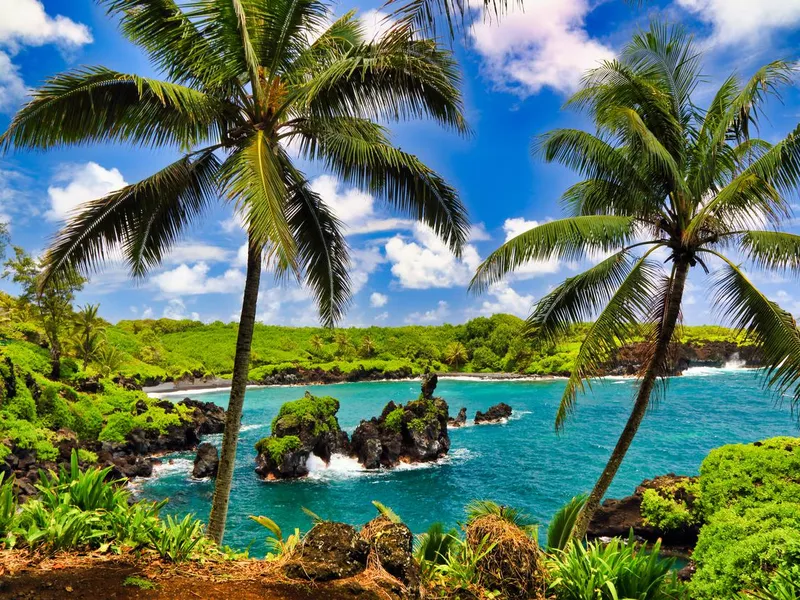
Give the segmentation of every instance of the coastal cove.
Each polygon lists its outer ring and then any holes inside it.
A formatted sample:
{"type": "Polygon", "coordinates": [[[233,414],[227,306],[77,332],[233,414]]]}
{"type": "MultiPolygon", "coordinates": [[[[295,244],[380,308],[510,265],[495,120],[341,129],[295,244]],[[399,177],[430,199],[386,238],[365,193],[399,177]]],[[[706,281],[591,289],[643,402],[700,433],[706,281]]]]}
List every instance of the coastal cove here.
{"type": "MultiPolygon", "coordinates": [[[[392,471],[364,472],[354,460],[335,455],[329,467],[316,462],[309,477],[297,481],[263,482],[254,473],[255,443],[269,432],[270,422],[284,402],[301,397],[304,387],[253,387],[247,391],[226,540],[233,547],[242,549],[252,544],[251,555],[262,556],[265,552],[265,530],[247,517],[266,514],[286,531],[308,529],[312,523],[300,508],[305,507],[328,519],[361,525],[374,517],[373,499],[392,507],[417,534],[437,520],[451,526],[464,519],[463,498],[485,498],[523,509],[539,521],[542,533],[551,515],[573,495],[586,491],[602,467],[629,410],[636,380],[628,378],[605,378],[593,384],[593,391],[580,399],[577,413],[562,435],[555,434],[552,421],[565,384],[561,380],[522,381],[441,379],[436,392],[449,403],[451,416],[466,406],[470,423],[476,412],[502,401],[511,405],[515,413],[507,424],[474,426],[449,431],[452,444],[448,457],[434,464],[400,466],[392,471]]],[[[757,371],[747,369],[696,367],[669,381],[669,394],[648,416],[608,495],[615,498],[627,495],[644,479],[670,472],[694,475],[709,450],[724,444],[753,441],[777,435],[797,435],[797,426],[787,405],[781,406],[764,390],[757,371]]],[[[207,515],[213,489],[212,481],[191,479],[193,452],[168,455],[150,478],[134,482],[137,495],[152,499],[170,498],[166,513],[207,515]]],[[[340,400],[339,423],[350,434],[360,421],[378,415],[387,401],[405,402],[418,396],[418,380],[308,386],[312,394],[332,395],[340,400]]],[[[224,390],[198,394],[196,398],[225,406],[228,397],[224,390]]],[[[208,436],[206,440],[218,445],[222,436],[208,436]]],[[[176,401],[188,394],[184,392],[168,397],[176,401]]]]}

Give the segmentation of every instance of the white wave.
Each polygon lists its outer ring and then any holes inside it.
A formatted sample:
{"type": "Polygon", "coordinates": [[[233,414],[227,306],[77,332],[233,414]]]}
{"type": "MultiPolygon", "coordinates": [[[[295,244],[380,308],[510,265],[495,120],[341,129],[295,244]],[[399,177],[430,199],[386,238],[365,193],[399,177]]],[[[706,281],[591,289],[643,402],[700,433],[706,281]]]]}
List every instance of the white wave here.
{"type": "Polygon", "coordinates": [[[153,479],[182,473],[185,474],[187,478],[190,477],[193,467],[194,462],[193,459],[187,458],[163,458],[161,464],[154,464],[152,477],[153,479]]]}
{"type": "Polygon", "coordinates": [[[743,366],[738,366],[742,361],[730,361],[722,367],[707,367],[703,366],[695,367],[690,367],[685,370],[682,375],[684,377],[704,377],[715,376],[728,373],[745,372],[751,370],[743,366]]]}
{"type": "Polygon", "coordinates": [[[306,463],[309,471],[308,479],[315,480],[325,481],[341,479],[347,479],[361,475],[370,474],[356,459],[340,454],[335,454],[331,456],[330,463],[326,465],[324,461],[318,457],[312,454],[309,457],[306,463]]]}

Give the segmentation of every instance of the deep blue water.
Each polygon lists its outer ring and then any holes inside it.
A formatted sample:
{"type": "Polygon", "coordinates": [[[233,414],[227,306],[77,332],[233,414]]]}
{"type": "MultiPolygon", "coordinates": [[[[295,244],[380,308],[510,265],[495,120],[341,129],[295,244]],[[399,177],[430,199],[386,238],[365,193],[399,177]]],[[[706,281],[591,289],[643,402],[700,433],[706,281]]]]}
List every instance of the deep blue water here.
{"type": "MultiPolygon", "coordinates": [[[[288,531],[310,527],[310,519],[300,510],[303,505],[327,519],[363,524],[376,514],[370,500],[378,500],[393,508],[415,532],[423,532],[434,520],[453,525],[464,518],[464,505],[471,499],[484,498],[523,508],[545,526],[553,512],[574,495],[589,490],[603,467],[628,414],[636,384],[629,379],[606,379],[595,384],[591,393],[579,399],[577,413],[560,436],[553,432],[554,417],[564,385],[564,381],[494,382],[441,380],[436,393],[448,401],[452,414],[465,405],[471,419],[476,411],[502,401],[511,405],[516,415],[506,424],[468,427],[451,431],[451,454],[440,463],[379,473],[361,471],[356,463],[344,458],[334,460],[331,468],[315,470],[308,479],[288,482],[261,482],[254,473],[255,443],[269,432],[269,424],[283,402],[301,397],[305,389],[288,387],[254,388],[247,392],[225,543],[242,550],[255,540],[251,553],[263,555],[265,531],[247,515],[267,515],[288,531]]],[[[799,435],[788,405],[780,407],[763,389],[755,371],[692,369],[688,375],[670,380],[666,396],[648,415],[610,491],[611,496],[628,495],[642,479],[669,472],[694,475],[710,449],[728,443],[749,442],[777,435],[799,435]]],[[[190,479],[191,452],[158,469],[156,477],[139,483],[139,493],[151,499],[171,498],[166,511],[181,514],[191,511],[206,520],[212,496],[212,482],[190,479]]],[[[309,387],[312,393],[332,395],[340,400],[339,422],[350,433],[361,419],[377,415],[389,400],[404,402],[418,396],[418,381],[345,384],[309,387]]],[[[228,392],[215,392],[196,396],[226,406],[228,392]]],[[[219,444],[221,436],[211,436],[210,441],[219,444]]]]}

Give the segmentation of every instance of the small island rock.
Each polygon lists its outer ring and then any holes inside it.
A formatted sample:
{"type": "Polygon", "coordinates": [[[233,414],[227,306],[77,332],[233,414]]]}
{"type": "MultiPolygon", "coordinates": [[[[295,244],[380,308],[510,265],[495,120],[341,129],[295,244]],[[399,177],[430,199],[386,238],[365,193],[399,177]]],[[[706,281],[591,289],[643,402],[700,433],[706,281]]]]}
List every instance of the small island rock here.
{"type": "Polygon", "coordinates": [[[216,477],[219,463],[219,454],[217,448],[212,444],[205,442],[198,445],[197,453],[194,462],[192,476],[198,478],[216,477]]]}
{"type": "Polygon", "coordinates": [[[466,407],[462,407],[455,418],[448,418],[448,426],[454,428],[458,428],[466,425],[467,417],[467,411],[466,407]]]}
{"type": "Polygon", "coordinates": [[[475,421],[474,419],[475,424],[491,424],[503,422],[509,418],[512,414],[512,408],[507,404],[501,402],[501,403],[491,407],[484,413],[480,411],[476,412],[475,421]]]}

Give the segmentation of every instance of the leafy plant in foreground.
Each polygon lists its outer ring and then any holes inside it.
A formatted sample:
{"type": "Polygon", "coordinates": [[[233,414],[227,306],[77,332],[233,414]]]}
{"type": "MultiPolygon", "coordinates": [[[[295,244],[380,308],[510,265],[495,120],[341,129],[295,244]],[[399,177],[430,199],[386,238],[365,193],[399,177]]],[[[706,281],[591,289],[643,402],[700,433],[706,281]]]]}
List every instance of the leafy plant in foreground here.
{"type": "Polygon", "coordinates": [[[427,531],[415,538],[413,551],[415,559],[419,562],[422,577],[425,582],[431,580],[437,571],[437,566],[445,564],[451,552],[460,542],[458,532],[454,529],[445,532],[443,524],[438,522],[431,525],[427,531]]]}
{"type": "Polygon", "coordinates": [[[573,538],[564,550],[556,551],[552,556],[550,589],[558,600],[671,600],[688,598],[683,585],[676,580],[671,570],[674,560],[659,558],[660,541],[650,548],[638,546],[632,535],[627,542],[617,538],[606,544],[599,541],[590,542],[586,546],[573,538]]]}
{"type": "Polygon", "coordinates": [[[580,513],[586,501],[586,495],[580,495],[574,497],[566,504],[555,513],[548,527],[547,534],[547,551],[564,550],[573,536],[573,532],[580,513]]]}
{"type": "Polygon", "coordinates": [[[295,528],[294,532],[284,539],[282,530],[274,520],[264,516],[250,516],[250,519],[268,529],[271,535],[267,540],[267,544],[270,550],[267,555],[266,560],[273,560],[290,553],[294,550],[301,540],[301,533],[299,528],[295,528]]]}
{"type": "Polygon", "coordinates": [[[150,542],[155,550],[161,557],[177,563],[189,560],[194,554],[199,552],[210,543],[208,539],[204,537],[203,523],[194,518],[194,514],[188,514],[181,520],[169,515],[161,522],[160,526],[149,531],[150,542]]]}
{"type": "Polygon", "coordinates": [[[523,531],[530,536],[536,538],[538,531],[538,525],[536,521],[520,510],[514,507],[499,504],[493,501],[487,500],[474,500],[466,506],[467,518],[467,523],[470,523],[485,516],[490,515],[496,516],[511,524],[523,531]]]}

